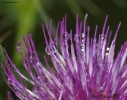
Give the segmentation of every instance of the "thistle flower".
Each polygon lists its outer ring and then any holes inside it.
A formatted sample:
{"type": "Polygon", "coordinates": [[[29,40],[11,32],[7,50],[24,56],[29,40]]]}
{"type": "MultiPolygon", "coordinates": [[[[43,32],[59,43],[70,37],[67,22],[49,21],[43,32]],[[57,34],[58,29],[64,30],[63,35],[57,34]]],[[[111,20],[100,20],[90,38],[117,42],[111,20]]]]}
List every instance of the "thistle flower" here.
{"type": "Polygon", "coordinates": [[[44,64],[41,63],[37,55],[35,48],[34,43],[30,34],[27,35],[27,43],[23,35],[23,38],[22,36],[23,44],[26,52],[26,56],[22,52],[21,42],[18,42],[17,49],[21,55],[23,64],[25,68],[31,77],[31,79],[26,78],[17,68],[12,62],[8,55],[6,51],[4,50],[6,58],[6,69],[2,64],[1,66],[5,74],[5,80],[9,86],[13,91],[19,99],[24,100],[126,100],[127,98],[127,80],[126,82],[127,76],[127,42],[124,43],[120,50],[115,58],[114,57],[115,44],[118,31],[121,24],[120,22],[116,30],[114,38],[111,42],[110,40],[111,34],[110,26],[106,27],[106,24],[108,17],[107,15],[102,30],[102,32],[97,39],[97,34],[98,26],[95,27],[94,37],[91,39],[89,35],[90,31],[90,27],[86,25],[87,13],[84,19],[84,22],[78,23],[78,14],[76,20],[76,33],[72,35],[72,30],[67,31],[66,22],[66,16],[59,22],[56,31],[56,36],[54,40],[51,36],[52,30],[52,20],[49,28],[46,22],[46,27],[47,31],[45,31],[44,25],[42,25],[43,33],[45,38],[46,46],[45,50],[48,55],[50,55],[54,67],[53,71],[49,65],[45,56],[44,58],[47,68],[44,67],[44,64]],[[27,89],[23,83],[23,79],[33,85],[33,90],[27,89]],[[12,69],[21,77],[19,82],[14,75],[12,69]],[[57,47],[59,42],[60,40],[60,51],[57,47]]]}

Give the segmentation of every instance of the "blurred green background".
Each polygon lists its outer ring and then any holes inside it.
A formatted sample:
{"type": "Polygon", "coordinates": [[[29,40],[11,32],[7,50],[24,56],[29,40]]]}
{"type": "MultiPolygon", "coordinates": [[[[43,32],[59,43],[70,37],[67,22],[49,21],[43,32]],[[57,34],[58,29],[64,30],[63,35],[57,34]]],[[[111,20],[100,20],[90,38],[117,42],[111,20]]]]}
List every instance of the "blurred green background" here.
{"type": "MultiPolygon", "coordinates": [[[[0,0],[0,43],[1,43],[3,47],[5,47],[9,55],[13,62],[17,65],[19,70],[25,75],[27,76],[28,75],[22,65],[20,56],[16,50],[16,47],[17,41],[21,40],[22,35],[26,36],[27,33],[31,33],[39,56],[43,64],[43,55],[47,55],[46,54],[44,50],[45,48],[45,44],[41,26],[43,24],[50,21],[51,18],[53,21],[53,36],[55,36],[55,29],[59,20],[61,20],[64,15],[67,14],[68,18],[67,19],[67,28],[69,29],[73,29],[74,31],[72,32],[75,32],[75,18],[76,14],[79,14],[79,21],[83,21],[83,19],[86,13],[88,13],[88,17],[87,24],[91,26],[91,36],[93,36],[94,28],[95,30],[95,25],[98,24],[99,26],[99,30],[98,34],[101,33],[102,26],[106,15],[108,14],[109,16],[108,23],[113,31],[113,35],[115,32],[119,22],[121,21],[122,23],[117,39],[116,46],[116,51],[117,53],[121,46],[127,39],[127,0],[0,0]],[[7,2],[18,2],[16,3],[2,3],[6,1],[7,2]]],[[[3,75],[1,69],[0,70],[0,99],[3,100],[7,100],[7,92],[9,89],[3,79],[3,75]]],[[[14,100],[19,100],[14,96],[13,94],[14,100]]]]}

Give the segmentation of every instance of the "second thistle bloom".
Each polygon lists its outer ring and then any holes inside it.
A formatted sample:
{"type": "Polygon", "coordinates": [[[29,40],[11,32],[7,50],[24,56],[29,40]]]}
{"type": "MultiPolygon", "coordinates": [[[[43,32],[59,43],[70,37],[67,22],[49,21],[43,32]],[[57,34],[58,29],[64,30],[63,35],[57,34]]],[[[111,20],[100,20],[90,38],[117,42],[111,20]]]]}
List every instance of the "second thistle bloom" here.
{"type": "Polygon", "coordinates": [[[90,39],[90,27],[86,25],[87,15],[86,15],[83,22],[79,23],[77,15],[76,22],[76,33],[72,34],[72,30],[67,31],[66,20],[66,16],[59,22],[56,31],[56,36],[54,40],[52,37],[52,20],[50,23],[50,27],[46,24],[47,32],[42,24],[43,33],[45,38],[46,46],[45,50],[48,55],[50,55],[52,62],[54,66],[54,69],[51,69],[45,57],[44,58],[47,68],[46,69],[39,59],[32,39],[30,34],[27,35],[27,42],[22,36],[23,44],[26,52],[26,56],[22,52],[21,42],[18,42],[17,49],[21,55],[24,67],[25,67],[31,77],[31,80],[22,75],[17,68],[12,62],[8,56],[5,50],[6,60],[6,68],[2,65],[1,65],[6,75],[5,79],[10,88],[13,90],[17,97],[23,100],[81,100],[121,100],[127,100],[127,83],[126,79],[127,75],[127,42],[124,43],[116,57],[114,59],[115,42],[121,22],[118,26],[116,30],[115,35],[112,41],[110,41],[110,35],[112,31],[110,30],[110,26],[106,27],[106,24],[108,17],[107,15],[102,29],[102,33],[97,37],[98,30],[98,26],[95,27],[94,37],[90,39]],[[33,90],[30,90],[25,87],[23,83],[23,79],[33,85],[33,90]],[[17,80],[14,75],[12,69],[20,76],[20,81],[17,80]],[[58,52],[58,42],[60,42],[60,52],[58,52]]]}

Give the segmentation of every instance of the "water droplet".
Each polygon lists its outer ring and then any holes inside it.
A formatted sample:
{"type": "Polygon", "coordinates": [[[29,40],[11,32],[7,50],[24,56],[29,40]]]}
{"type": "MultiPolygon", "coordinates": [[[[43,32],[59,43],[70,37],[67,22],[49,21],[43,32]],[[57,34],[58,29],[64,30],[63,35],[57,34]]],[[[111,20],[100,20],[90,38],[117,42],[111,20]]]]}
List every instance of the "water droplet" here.
{"type": "Polygon", "coordinates": [[[105,49],[108,51],[111,49],[108,47],[105,49]]]}
{"type": "Polygon", "coordinates": [[[101,39],[104,40],[105,36],[104,34],[101,34],[101,39]]]}
{"type": "Polygon", "coordinates": [[[32,91],[33,91],[33,93],[37,94],[37,91],[35,87],[34,87],[32,91]]]}
{"type": "Polygon", "coordinates": [[[30,53],[29,51],[28,53],[28,57],[30,62],[33,63],[35,56],[34,52],[30,53]]]}
{"type": "Polygon", "coordinates": [[[57,42],[55,37],[54,42],[54,44],[57,45],[57,42]]]}
{"type": "Polygon", "coordinates": [[[83,52],[84,50],[82,47],[81,51],[83,52]]]}
{"type": "Polygon", "coordinates": [[[47,47],[46,46],[45,51],[49,56],[50,54],[50,52],[49,47],[47,47]]]}
{"type": "Polygon", "coordinates": [[[83,32],[81,37],[83,38],[85,35],[83,32]]]}
{"type": "Polygon", "coordinates": [[[62,37],[65,41],[67,39],[68,35],[68,33],[66,32],[62,34],[62,37]]]}
{"type": "Polygon", "coordinates": [[[51,48],[54,53],[56,53],[56,49],[55,45],[52,45],[51,48]]]}
{"type": "Polygon", "coordinates": [[[33,63],[33,61],[34,60],[30,59],[30,62],[33,63]]]}
{"type": "Polygon", "coordinates": [[[90,31],[90,26],[87,26],[86,29],[86,31],[90,31]]]}
{"type": "Polygon", "coordinates": [[[37,94],[37,90],[35,90],[34,93],[37,94]]]}
{"type": "Polygon", "coordinates": [[[10,78],[8,78],[8,84],[12,84],[12,82],[10,78]]]}
{"type": "Polygon", "coordinates": [[[13,89],[16,90],[17,90],[17,89],[16,85],[12,84],[13,89]]]}
{"type": "Polygon", "coordinates": [[[110,48],[108,47],[107,46],[105,55],[108,56],[110,48]]]}
{"type": "Polygon", "coordinates": [[[10,65],[13,71],[16,71],[16,68],[15,67],[17,66],[13,65],[10,65]]]}
{"type": "Polygon", "coordinates": [[[108,53],[104,54],[107,56],[108,56],[108,53]]]}
{"type": "Polygon", "coordinates": [[[104,36],[102,36],[101,39],[104,40],[104,36]]]}
{"type": "Polygon", "coordinates": [[[84,50],[84,46],[82,45],[80,46],[82,53],[84,50]]]}
{"type": "Polygon", "coordinates": [[[22,50],[21,43],[19,40],[16,47],[19,52],[23,51],[22,50]]]}
{"type": "Polygon", "coordinates": [[[39,67],[40,65],[39,61],[38,63],[37,61],[36,66],[39,67]]]}
{"type": "Polygon", "coordinates": [[[103,87],[101,85],[100,90],[103,90],[103,87]]]}

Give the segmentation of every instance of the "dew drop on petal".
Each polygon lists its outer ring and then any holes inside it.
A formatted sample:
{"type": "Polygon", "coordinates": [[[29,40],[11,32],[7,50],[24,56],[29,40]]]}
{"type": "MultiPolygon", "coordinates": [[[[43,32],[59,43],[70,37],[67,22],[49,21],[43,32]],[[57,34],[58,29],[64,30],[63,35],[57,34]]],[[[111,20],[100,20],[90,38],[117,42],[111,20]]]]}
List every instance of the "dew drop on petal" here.
{"type": "Polygon", "coordinates": [[[15,90],[17,90],[16,84],[15,86],[14,84],[12,85],[15,90]]]}
{"type": "Polygon", "coordinates": [[[84,46],[82,45],[81,44],[80,48],[83,53],[84,50],[84,46]]]}
{"type": "Polygon", "coordinates": [[[40,65],[39,61],[38,63],[37,61],[36,66],[39,67],[40,65]]]}
{"type": "Polygon", "coordinates": [[[87,26],[86,29],[86,31],[90,31],[90,26],[87,26]]]}
{"type": "Polygon", "coordinates": [[[103,90],[103,87],[101,85],[100,90],[103,90]]]}
{"type": "Polygon", "coordinates": [[[7,82],[8,80],[8,84],[11,84],[12,82],[10,78],[8,78],[7,82]]]}
{"type": "Polygon", "coordinates": [[[66,40],[68,36],[68,33],[66,32],[62,34],[63,41],[64,40],[66,40]]]}
{"type": "Polygon", "coordinates": [[[37,78],[40,79],[39,75],[37,78]]]}
{"type": "Polygon", "coordinates": [[[15,71],[16,71],[16,67],[15,69],[16,66],[15,65],[11,65],[12,70],[15,71]]]}
{"type": "Polygon", "coordinates": [[[111,49],[108,47],[105,49],[108,51],[111,49]]]}
{"type": "Polygon", "coordinates": [[[50,55],[50,51],[48,47],[47,48],[46,46],[45,51],[48,55],[50,55]]]}
{"type": "Polygon", "coordinates": [[[56,53],[56,48],[54,44],[51,48],[54,53],[56,53]]]}
{"type": "Polygon", "coordinates": [[[107,46],[105,55],[108,56],[110,48],[108,47],[107,46]]]}
{"type": "Polygon", "coordinates": [[[83,34],[82,32],[82,39],[85,35],[84,32],[83,34]]]}
{"type": "Polygon", "coordinates": [[[16,46],[17,49],[20,53],[22,51],[21,42],[19,40],[16,46]]]}
{"type": "Polygon", "coordinates": [[[54,42],[54,44],[57,45],[57,41],[55,37],[54,42]]]}
{"type": "Polygon", "coordinates": [[[101,40],[104,40],[105,36],[106,35],[101,35],[101,40]]]}
{"type": "Polygon", "coordinates": [[[31,64],[33,61],[31,58],[30,60],[31,64]]]}
{"type": "Polygon", "coordinates": [[[33,88],[33,91],[32,89],[33,93],[37,94],[37,92],[36,88],[33,88]]]}

